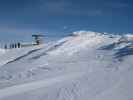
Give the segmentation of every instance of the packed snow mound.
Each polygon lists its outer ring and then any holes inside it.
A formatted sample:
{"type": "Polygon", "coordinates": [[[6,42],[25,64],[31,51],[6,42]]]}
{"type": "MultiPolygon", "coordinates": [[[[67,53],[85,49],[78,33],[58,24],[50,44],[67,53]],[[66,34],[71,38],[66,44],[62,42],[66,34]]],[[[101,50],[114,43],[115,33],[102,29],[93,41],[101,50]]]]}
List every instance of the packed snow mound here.
{"type": "Polygon", "coordinates": [[[133,98],[132,94],[133,90],[132,83],[133,85],[133,67],[132,69],[133,61],[132,63],[133,55],[133,46],[132,35],[113,35],[106,33],[102,33],[87,31],[79,31],[73,33],[67,37],[64,38],[56,42],[49,43],[42,46],[37,46],[28,48],[14,49],[5,52],[0,58],[0,100],[34,100],[88,100],[88,98],[91,100],[132,100],[133,98]]]}

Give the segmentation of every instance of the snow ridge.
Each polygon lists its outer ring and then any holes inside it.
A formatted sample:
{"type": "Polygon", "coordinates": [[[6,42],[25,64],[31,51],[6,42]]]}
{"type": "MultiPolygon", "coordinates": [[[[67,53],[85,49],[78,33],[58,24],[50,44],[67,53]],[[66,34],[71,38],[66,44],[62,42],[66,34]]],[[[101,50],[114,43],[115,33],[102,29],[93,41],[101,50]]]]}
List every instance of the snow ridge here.
{"type": "Polygon", "coordinates": [[[132,86],[133,82],[132,74],[133,76],[133,70],[132,66],[133,64],[132,60],[133,56],[133,35],[129,34],[125,35],[114,35],[106,33],[102,33],[87,31],[77,31],[66,37],[58,41],[48,44],[46,44],[41,47],[26,48],[16,49],[8,51],[1,51],[3,52],[0,59],[0,100],[34,100],[88,100],[88,98],[91,100],[130,100],[133,98],[132,94],[133,90],[132,86]]]}

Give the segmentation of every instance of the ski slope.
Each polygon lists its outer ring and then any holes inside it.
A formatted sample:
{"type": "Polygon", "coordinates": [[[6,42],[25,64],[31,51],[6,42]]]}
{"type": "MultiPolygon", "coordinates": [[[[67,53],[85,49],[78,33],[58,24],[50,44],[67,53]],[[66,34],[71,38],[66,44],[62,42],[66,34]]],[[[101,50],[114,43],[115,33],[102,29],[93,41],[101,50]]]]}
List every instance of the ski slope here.
{"type": "Polygon", "coordinates": [[[133,98],[132,94],[133,90],[132,86],[133,82],[133,77],[132,79],[133,71],[133,64],[132,60],[133,56],[133,35],[129,34],[123,35],[124,36],[118,35],[114,35],[105,33],[101,33],[88,31],[79,31],[75,32],[69,36],[62,39],[56,42],[53,42],[46,44],[38,46],[24,48],[18,49],[7,50],[1,53],[0,54],[0,100],[89,100],[132,100],[133,98]]]}

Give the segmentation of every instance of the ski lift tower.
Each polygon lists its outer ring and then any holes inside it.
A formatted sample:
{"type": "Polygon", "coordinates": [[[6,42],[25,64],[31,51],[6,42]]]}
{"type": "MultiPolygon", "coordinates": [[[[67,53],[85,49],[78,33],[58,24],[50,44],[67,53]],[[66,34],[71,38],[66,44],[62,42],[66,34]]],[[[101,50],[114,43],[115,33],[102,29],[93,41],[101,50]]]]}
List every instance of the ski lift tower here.
{"type": "Polygon", "coordinates": [[[43,41],[44,35],[40,34],[35,34],[31,36],[35,39],[36,46],[37,45],[43,44],[43,41]]]}

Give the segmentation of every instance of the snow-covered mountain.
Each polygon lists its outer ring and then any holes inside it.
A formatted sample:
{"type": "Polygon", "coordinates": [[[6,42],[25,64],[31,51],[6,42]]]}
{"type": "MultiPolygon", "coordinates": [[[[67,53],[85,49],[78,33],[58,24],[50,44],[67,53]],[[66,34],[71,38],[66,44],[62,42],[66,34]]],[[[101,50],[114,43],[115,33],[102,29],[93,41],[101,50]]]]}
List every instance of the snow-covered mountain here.
{"type": "Polygon", "coordinates": [[[133,77],[132,79],[133,71],[133,64],[132,60],[133,56],[133,35],[114,35],[105,33],[101,33],[86,31],[78,31],[80,32],[75,32],[69,36],[62,39],[58,41],[38,46],[31,47],[18,49],[7,50],[0,54],[0,100],[60,100],[132,100],[133,98],[132,94],[133,90],[132,86],[133,82],[133,77]]]}

